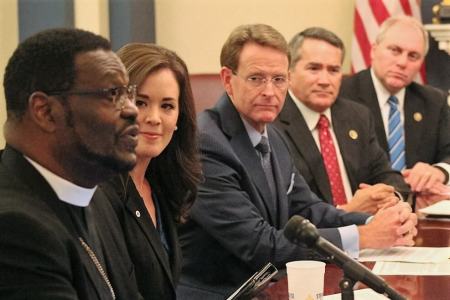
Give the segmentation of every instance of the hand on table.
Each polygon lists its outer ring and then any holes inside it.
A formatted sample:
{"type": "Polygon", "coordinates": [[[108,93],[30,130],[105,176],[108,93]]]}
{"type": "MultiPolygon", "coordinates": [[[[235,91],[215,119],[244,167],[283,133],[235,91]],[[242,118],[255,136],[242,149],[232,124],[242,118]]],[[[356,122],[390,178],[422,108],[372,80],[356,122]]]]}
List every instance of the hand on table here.
{"type": "Polygon", "coordinates": [[[338,207],[348,212],[364,212],[372,214],[375,214],[381,207],[393,205],[397,203],[399,199],[394,194],[395,189],[391,186],[385,184],[381,184],[370,185],[362,183],[349,203],[338,207]]]}
{"type": "Polygon", "coordinates": [[[416,211],[419,209],[424,208],[442,200],[450,199],[450,187],[446,185],[439,183],[438,183],[426,192],[422,192],[417,194],[416,197],[416,211]]]}
{"type": "Polygon", "coordinates": [[[415,192],[425,192],[430,190],[436,185],[444,182],[445,178],[445,174],[438,168],[426,163],[418,162],[413,167],[413,168],[402,171],[405,181],[411,186],[411,190],[415,192]]]}
{"type": "Polygon", "coordinates": [[[388,248],[394,246],[414,246],[414,238],[417,234],[417,216],[412,211],[411,207],[405,202],[398,202],[396,205],[384,207],[377,212],[369,223],[358,227],[360,243],[360,249],[369,248],[388,248]]]}

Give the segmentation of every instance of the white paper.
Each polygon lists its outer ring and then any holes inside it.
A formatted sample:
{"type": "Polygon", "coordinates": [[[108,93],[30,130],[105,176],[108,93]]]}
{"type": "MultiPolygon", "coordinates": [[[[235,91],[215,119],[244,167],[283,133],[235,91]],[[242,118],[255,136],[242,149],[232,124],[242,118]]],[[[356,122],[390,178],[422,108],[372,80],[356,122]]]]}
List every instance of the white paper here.
{"type": "MultiPolygon", "coordinates": [[[[359,290],[355,290],[354,293],[354,299],[357,300],[381,300],[390,299],[383,295],[376,292],[370,289],[363,289],[359,290]]],[[[340,293],[338,294],[331,295],[325,296],[324,295],[323,300],[341,300],[341,295],[340,293]]]]}
{"type": "Polygon", "coordinates": [[[450,247],[392,247],[385,249],[364,249],[360,251],[360,255],[358,260],[363,262],[368,261],[389,261],[404,262],[427,263],[433,263],[444,262],[449,261],[450,257],[450,247]]]}
{"type": "Polygon", "coordinates": [[[450,200],[443,200],[434,204],[419,210],[419,212],[429,215],[441,215],[450,216],[450,200]]]}
{"type": "Polygon", "coordinates": [[[417,263],[395,262],[376,262],[374,267],[372,271],[378,275],[414,275],[418,276],[435,275],[441,276],[450,275],[450,262],[436,263],[417,263]]]}

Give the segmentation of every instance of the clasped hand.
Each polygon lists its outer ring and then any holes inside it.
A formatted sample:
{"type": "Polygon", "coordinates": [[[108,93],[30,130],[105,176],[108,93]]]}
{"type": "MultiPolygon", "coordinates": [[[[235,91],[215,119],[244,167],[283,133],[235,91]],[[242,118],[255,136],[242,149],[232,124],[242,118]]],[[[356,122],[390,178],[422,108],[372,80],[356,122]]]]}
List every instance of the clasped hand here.
{"type": "Polygon", "coordinates": [[[426,163],[418,162],[411,169],[407,169],[401,172],[406,182],[410,185],[413,192],[428,192],[432,190],[436,185],[444,183],[445,178],[445,174],[438,168],[426,163]]]}
{"type": "Polygon", "coordinates": [[[382,207],[394,205],[400,200],[397,197],[394,193],[395,191],[394,187],[381,183],[373,185],[369,185],[364,183],[361,183],[353,198],[346,204],[339,207],[344,210],[350,212],[365,212],[370,214],[374,214],[382,207]]]}
{"type": "Polygon", "coordinates": [[[359,226],[358,228],[360,235],[360,248],[386,248],[396,246],[414,246],[414,238],[417,234],[417,216],[412,211],[410,205],[405,202],[398,202],[397,204],[383,207],[376,213],[371,221],[367,225],[359,226]]]}

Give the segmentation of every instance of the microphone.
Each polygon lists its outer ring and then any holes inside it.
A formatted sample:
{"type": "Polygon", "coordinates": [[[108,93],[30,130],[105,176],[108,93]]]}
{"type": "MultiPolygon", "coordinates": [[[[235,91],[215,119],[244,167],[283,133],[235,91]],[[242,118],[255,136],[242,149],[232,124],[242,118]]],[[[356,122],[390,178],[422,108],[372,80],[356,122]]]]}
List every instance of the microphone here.
{"type": "Polygon", "coordinates": [[[297,215],[291,218],[286,225],[284,231],[285,237],[291,242],[295,244],[306,244],[308,247],[313,248],[321,254],[329,257],[331,261],[341,268],[346,276],[354,281],[360,281],[375,291],[381,294],[384,294],[391,299],[398,300],[406,300],[406,298],[401,295],[387,284],[382,278],[376,275],[369,269],[349,256],[340,249],[319,235],[317,228],[306,219],[297,215]]]}

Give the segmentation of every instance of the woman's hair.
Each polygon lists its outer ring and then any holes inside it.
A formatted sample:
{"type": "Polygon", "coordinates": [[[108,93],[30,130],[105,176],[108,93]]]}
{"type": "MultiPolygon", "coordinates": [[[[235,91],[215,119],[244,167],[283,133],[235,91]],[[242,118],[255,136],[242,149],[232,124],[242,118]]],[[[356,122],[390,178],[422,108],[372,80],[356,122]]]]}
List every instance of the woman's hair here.
{"type": "Polygon", "coordinates": [[[187,66],[184,62],[175,52],[154,44],[140,43],[129,43],[116,52],[128,70],[130,84],[136,84],[139,88],[148,75],[163,69],[170,69],[175,76],[180,90],[179,103],[180,108],[177,123],[177,129],[168,145],[159,156],[152,159],[146,173],[146,177],[151,183],[153,189],[165,195],[165,201],[168,202],[175,221],[180,222],[186,219],[188,211],[196,197],[198,184],[201,177],[201,169],[198,152],[196,119],[194,103],[187,66]]]}

